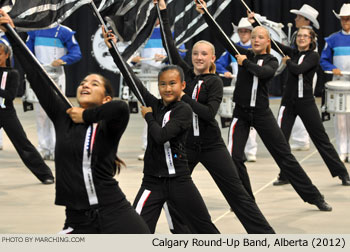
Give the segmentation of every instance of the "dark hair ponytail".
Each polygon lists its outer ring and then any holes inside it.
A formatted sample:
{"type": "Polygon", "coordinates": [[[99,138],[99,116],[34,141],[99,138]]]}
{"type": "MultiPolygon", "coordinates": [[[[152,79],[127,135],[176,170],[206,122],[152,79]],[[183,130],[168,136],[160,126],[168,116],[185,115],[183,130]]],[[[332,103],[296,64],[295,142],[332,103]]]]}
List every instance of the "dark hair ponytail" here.
{"type": "Polygon", "coordinates": [[[119,174],[121,170],[122,166],[126,167],[126,165],[124,161],[122,160],[117,156],[116,157],[115,162],[116,166],[115,168],[114,175],[119,174]]]}

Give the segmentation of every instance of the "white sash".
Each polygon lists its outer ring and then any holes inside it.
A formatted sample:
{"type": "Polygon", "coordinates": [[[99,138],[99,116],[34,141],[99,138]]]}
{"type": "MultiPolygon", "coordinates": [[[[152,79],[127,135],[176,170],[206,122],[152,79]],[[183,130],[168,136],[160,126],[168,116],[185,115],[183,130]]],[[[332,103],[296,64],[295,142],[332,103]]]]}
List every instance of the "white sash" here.
{"type": "MultiPolygon", "coordinates": [[[[3,73],[1,82],[0,87],[3,90],[5,90],[6,86],[8,72],[4,71],[3,73]]],[[[2,108],[6,108],[5,103],[5,98],[1,97],[0,98],[0,107],[2,108]]]]}
{"type": "MultiPolygon", "coordinates": [[[[299,74],[298,79],[298,98],[303,98],[303,74],[299,74]]],[[[298,62],[298,65],[302,63],[305,56],[305,54],[304,54],[299,58],[298,62]]]]}
{"type": "MultiPolygon", "coordinates": [[[[250,105],[251,107],[255,107],[256,103],[257,92],[258,86],[258,77],[256,76],[253,77],[253,82],[251,94],[251,98],[250,105]]],[[[260,59],[257,61],[257,65],[262,66],[263,60],[264,59],[260,59]]]]}
{"type": "MultiPolygon", "coordinates": [[[[165,156],[168,169],[169,174],[174,174],[176,173],[172,156],[172,153],[170,143],[168,140],[164,145],[165,156]]],[[[162,126],[163,128],[170,119],[170,116],[171,110],[167,112],[166,112],[163,118],[162,126]]]]}
{"type": "Polygon", "coordinates": [[[91,167],[92,155],[93,146],[94,144],[97,127],[97,123],[93,123],[95,124],[89,126],[87,130],[85,139],[83,157],[83,162],[82,166],[85,185],[87,191],[89,202],[91,206],[94,205],[98,204],[98,201],[95,188],[93,181],[92,171],[91,167]]]}
{"type": "Polygon", "coordinates": [[[281,128],[282,121],[283,117],[283,114],[285,110],[285,106],[281,106],[278,114],[277,122],[279,127],[281,128]]]}
{"type": "MultiPolygon", "coordinates": [[[[199,128],[199,122],[198,115],[193,112],[193,124],[194,136],[198,136],[200,135],[199,128]]],[[[194,89],[192,95],[192,99],[198,101],[198,98],[203,80],[199,80],[194,89]]]]}
{"type": "Polygon", "coordinates": [[[227,147],[230,154],[232,157],[233,149],[233,137],[234,131],[238,121],[238,120],[239,119],[234,117],[230,125],[229,132],[228,137],[229,135],[228,143],[227,147]]]}

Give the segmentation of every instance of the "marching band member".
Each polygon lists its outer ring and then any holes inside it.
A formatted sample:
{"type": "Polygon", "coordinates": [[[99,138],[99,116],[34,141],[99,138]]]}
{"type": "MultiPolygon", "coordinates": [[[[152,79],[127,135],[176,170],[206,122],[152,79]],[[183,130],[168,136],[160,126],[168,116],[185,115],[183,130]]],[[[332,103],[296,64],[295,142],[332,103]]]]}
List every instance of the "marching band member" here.
{"type": "MultiPolygon", "coordinates": [[[[232,55],[236,55],[237,61],[240,66],[234,95],[235,108],[229,134],[229,146],[232,153],[232,157],[239,170],[240,176],[248,192],[253,195],[247,170],[242,159],[244,148],[251,125],[255,128],[267,148],[280,168],[287,176],[295,190],[304,201],[317,206],[322,211],[332,211],[331,206],[327,204],[323,197],[292,154],[289,146],[269,106],[267,84],[273,77],[278,66],[278,62],[276,58],[270,54],[271,44],[269,33],[265,27],[260,26],[253,29],[252,34],[252,50],[248,50],[235,45],[240,54],[237,54],[235,50],[231,44],[227,42],[223,34],[213,29],[218,37],[225,47],[232,55]]],[[[215,27],[215,25],[208,15],[204,14],[204,18],[210,27],[215,27]]],[[[204,0],[195,0],[200,2],[205,6],[204,0]]],[[[197,8],[202,8],[200,4],[197,3],[197,8]]]]}
{"type": "MultiPolygon", "coordinates": [[[[55,204],[66,206],[66,218],[63,233],[149,233],[148,227],[126,199],[114,177],[123,163],[116,155],[120,139],[127,125],[129,118],[129,110],[127,104],[122,101],[112,101],[112,87],[109,81],[99,74],[90,74],[86,76],[77,88],[77,99],[80,107],[71,107],[61,99],[46,80],[45,76],[34,68],[35,62],[29,53],[13,38],[11,34],[7,34],[13,49],[15,56],[21,64],[41,105],[55,126],[57,137],[55,149],[56,183],[56,195],[55,204]]],[[[8,23],[14,28],[12,20],[6,12],[0,9],[0,24],[8,23]]],[[[4,26],[0,26],[1,29],[5,30],[4,26]]]]}
{"type": "MultiPolygon", "coordinates": [[[[342,71],[350,71],[350,60],[348,51],[350,50],[350,4],[343,3],[339,15],[333,10],[335,15],[340,21],[342,30],[331,35],[325,39],[326,43],[324,48],[321,54],[321,58],[320,62],[321,66],[324,71],[332,71],[334,76],[332,80],[341,80],[350,81],[350,75],[343,75],[342,71]]],[[[334,123],[336,142],[337,150],[341,160],[344,162],[350,162],[350,114],[335,114],[334,119],[334,123]]]]}

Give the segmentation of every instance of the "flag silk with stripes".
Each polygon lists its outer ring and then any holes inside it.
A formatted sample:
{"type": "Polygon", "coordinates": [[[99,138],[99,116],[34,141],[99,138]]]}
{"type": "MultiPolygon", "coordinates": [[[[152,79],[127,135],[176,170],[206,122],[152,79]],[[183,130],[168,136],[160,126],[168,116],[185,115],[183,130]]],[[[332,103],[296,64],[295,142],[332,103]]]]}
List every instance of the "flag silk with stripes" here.
{"type": "MultiPolygon", "coordinates": [[[[167,9],[168,9],[169,21],[174,31],[174,37],[176,45],[178,46],[186,42],[204,30],[207,26],[204,19],[201,14],[196,11],[194,1],[192,0],[184,0],[180,1],[176,0],[168,0],[167,9]]],[[[217,18],[226,7],[230,4],[231,0],[206,0],[208,10],[214,18],[217,18]]]]}
{"type": "Polygon", "coordinates": [[[8,13],[13,20],[17,30],[26,31],[39,29],[50,28],[56,26],[62,22],[68,17],[76,10],[83,5],[91,2],[91,0],[16,0],[12,0],[12,7],[8,9],[8,13]]]}
{"type": "MultiPolygon", "coordinates": [[[[204,19],[201,14],[198,13],[195,8],[195,4],[193,0],[167,0],[167,9],[169,17],[169,21],[171,26],[174,31],[174,37],[176,46],[178,47],[192,38],[208,27],[204,19]]],[[[153,5],[153,0],[140,0],[137,2],[148,2],[152,4],[149,7],[153,9],[134,9],[132,13],[139,13],[138,22],[141,29],[134,28],[136,27],[131,27],[124,23],[119,18],[119,26],[129,31],[136,31],[135,35],[131,35],[127,38],[131,38],[132,43],[126,48],[122,54],[123,58],[127,60],[144,44],[147,42],[152,33],[155,22],[157,18],[157,13],[153,5]]],[[[214,18],[218,17],[225,8],[230,4],[231,0],[207,0],[207,8],[214,18]]],[[[110,17],[109,21],[117,20],[116,18],[110,17]]],[[[137,8],[136,4],[133,8],[137,8]]],[[[135,18],[135,14],[131,16],[135,18]]]]}

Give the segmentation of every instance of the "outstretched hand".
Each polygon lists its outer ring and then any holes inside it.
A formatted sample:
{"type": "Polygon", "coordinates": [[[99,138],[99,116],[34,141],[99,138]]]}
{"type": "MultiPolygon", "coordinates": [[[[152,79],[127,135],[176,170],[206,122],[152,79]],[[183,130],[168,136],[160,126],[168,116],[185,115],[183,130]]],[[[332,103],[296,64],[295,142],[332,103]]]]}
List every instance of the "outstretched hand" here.
{"type": "Polygon", "coordinates": [[[102,32],[105,44],[106,44],[108,48],[112,48],[112,45],[110,41],[111,39],[116,45],[117,41],[117,40],[115,36],[112,32],[112,30],[108,30],[110,31],[106,32],[103,26],[102,27],[102,32]]]}
{"type": "Polygon", "coordinates": [[[68,109],[67,108],[66,112],[70,117],[74,123],[84,123],[83,117],[83,113],[85,109],[84,109],[80,107],[73,107],[68,109]]]}
{"type": "Polygon", "coordinates": [[[0,9],[0,29],[5,32],[6,32],[6,28],[1,24],[8,24],[12,27],[14,28],[15,27],[12,19],[11,18],[4,10],[0,9]]]}

